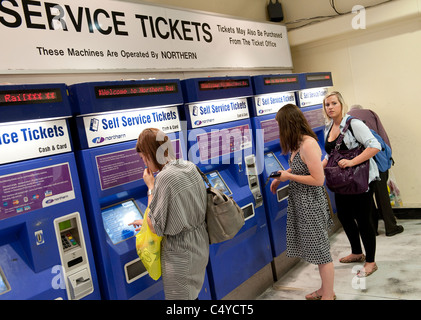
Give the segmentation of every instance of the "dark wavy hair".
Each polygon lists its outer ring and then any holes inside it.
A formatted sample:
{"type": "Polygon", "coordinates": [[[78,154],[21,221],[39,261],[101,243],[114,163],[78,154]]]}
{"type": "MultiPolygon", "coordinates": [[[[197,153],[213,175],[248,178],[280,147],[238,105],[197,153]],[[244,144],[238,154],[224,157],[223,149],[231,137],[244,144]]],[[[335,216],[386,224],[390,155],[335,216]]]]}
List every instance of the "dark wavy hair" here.
{"type": "Polygon", "coordinates": [[[302,111],[296,105],[292,104],[288,104],[279,109],[275,118],[278,123],[279,128],[280,144],[282,149],[282,153],[285,154],[292,151],[298,150],[303,139],[303,136],[306,135],[310,136],[317,140],[318,140],[316,135],[310,126],[302,111]]]}

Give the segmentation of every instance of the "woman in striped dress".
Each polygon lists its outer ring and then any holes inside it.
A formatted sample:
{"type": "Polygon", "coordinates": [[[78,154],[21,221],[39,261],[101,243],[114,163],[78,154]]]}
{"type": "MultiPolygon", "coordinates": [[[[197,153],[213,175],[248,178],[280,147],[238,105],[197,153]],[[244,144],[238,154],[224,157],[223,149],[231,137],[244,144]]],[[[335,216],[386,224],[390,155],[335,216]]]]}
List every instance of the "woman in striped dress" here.
{"type": "MultiPolygon", "coordinates": [[[[203,285],[209,254],[209,238],[206,227],[205,218],[207,198],[205,185],[201,176],[192,162],[180,159],[176,160],[169,138],[162,131],[153,128],[144,130],[139,136],[136,146],[136,150],[144,161],[146,167],[142,177],[148,187],[148,204],[150,211],[148,215],[148,222],[151,230],[159,236],[163,236],[161,252],[162,277],[166,299],[182,299],[187,300],[196,299],[203,285]],[[159,171],[155,178],[152,174],[159,171]]],[[[137,219],[133,225],[141,225],[142,221],[137,219]]]]}

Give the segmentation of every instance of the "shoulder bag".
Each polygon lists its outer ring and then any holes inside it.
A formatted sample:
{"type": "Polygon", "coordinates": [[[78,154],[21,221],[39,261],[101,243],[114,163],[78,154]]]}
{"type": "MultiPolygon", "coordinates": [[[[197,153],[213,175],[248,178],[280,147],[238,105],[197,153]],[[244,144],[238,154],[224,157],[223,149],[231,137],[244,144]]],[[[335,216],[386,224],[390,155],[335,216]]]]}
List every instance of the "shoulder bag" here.
{"type": "Polygon", "coordinates": [[[222,242],[233,238],[245,223],[244,216],[244,212],[232,198],[228,196],[218,189],[211,186],[208,179],[204,173],[196,166],[198,171],[207,185],[207,201],[206,220],[210,243],[211,244],[222,242]]]}
{"type": "Polygon", "coordinates": [[[342,168],[338,167],[338,162],[342,159],[351,160],[363,152],[364,148],[361,144],[357,147],[350,150],[340,150],[340,146],[344,137],[344,135],[350,125],[351,117],[347,121],[342,133],[338,137],[335,147],[331,152],[329,156],[328,162],[324,170],[325,174],[327,187],[333,192],[341,194],[360,194],[366,192],[369,187],[368,181],[369,177],[369,161],[367,160],[360,164],[352,167],[342,168]]]}

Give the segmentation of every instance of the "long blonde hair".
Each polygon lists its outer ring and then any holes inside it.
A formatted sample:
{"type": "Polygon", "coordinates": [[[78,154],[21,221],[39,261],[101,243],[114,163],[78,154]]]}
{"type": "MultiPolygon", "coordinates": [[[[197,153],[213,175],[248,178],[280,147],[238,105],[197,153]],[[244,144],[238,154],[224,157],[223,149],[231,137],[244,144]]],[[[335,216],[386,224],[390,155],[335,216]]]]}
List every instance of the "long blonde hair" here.
{"type": "Polygon", "coordinates": [[[336,91],[334,91],[325,95],[325,96],[323,99],[323,114],[326,120],[329,121],[330,119],[326,112],[325,101],[325,100],[331,96],[336,96],[341,105],[342,109],[342,117],[343,117],[347,114],[348,110],[348,106],[345,102],[340,92],[336,91]]]}

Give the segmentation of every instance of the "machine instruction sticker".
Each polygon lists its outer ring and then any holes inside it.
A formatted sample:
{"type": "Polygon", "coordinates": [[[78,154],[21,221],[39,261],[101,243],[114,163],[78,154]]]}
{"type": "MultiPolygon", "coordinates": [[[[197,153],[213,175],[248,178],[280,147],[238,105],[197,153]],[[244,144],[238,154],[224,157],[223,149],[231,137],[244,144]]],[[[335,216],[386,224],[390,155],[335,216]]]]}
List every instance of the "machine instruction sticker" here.
{"type": "Polygon", "coordinates": [[[138,180],[143,176],[143,172],[145,168],[145,164],[141,158],[136,152],[134,148],[129,149],[111,153],[103,154],[96,157],[97,168],[101,187],[101,190],[105,190],[111,188],[138,180]]]}
{"type": "MultiPolygon", "coordinates": [[[[144,162],[133,148],[110,153],[108,153],[96,156],[96,160],[97,170],[102,191],[138,180],[142,179],[145,166],[144,162]]],[[[172,146],[177,159],[182,158],[182,154],[181,150],[180,141],[178,140],[172,140],[172,146]]]]}
{"type": "Polygon", "coordinates": [[[15,216],[75,199],[75,194],[71,177],[70,169],[68,163],[65,163],[6,175],[0,176],[0,220],[15,216]]]}
{"type": "Polygon", "coordinates": [[[240,126],[227,128],[198,135],[197,140],[200,156],[200,160],[204,161],[232,153],[236,153],[242,150],[247,149],[252,147],[252,140],[249,125],[244,125],[240,126]]]}
{"type": "Polygon", "coordinates": [[[261,128],[263,129],[264,135],[264,142],[265,144],[272,141],[279,141],[279,129],[277,121],[274,119],[268,119],[270,120],[261,121],[261,128]]]}
{"type": "Polygon", "coordinates": [[[313,110],[307,111],[303,110],[305,111],[303,113],[306,118],[312,129],[326,125],[325,124],[325,119],[323,113],[322,108],[318,108],[313,110]]]}

